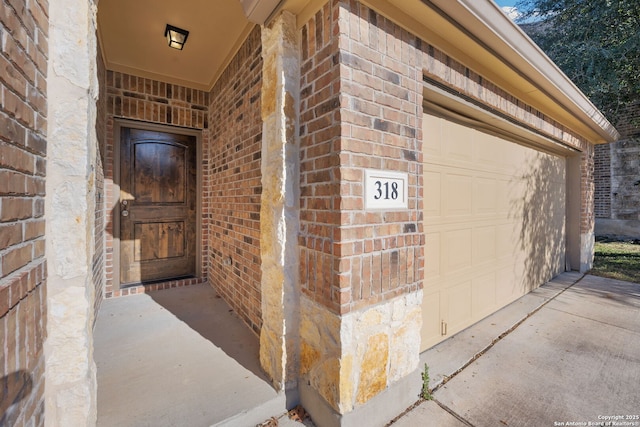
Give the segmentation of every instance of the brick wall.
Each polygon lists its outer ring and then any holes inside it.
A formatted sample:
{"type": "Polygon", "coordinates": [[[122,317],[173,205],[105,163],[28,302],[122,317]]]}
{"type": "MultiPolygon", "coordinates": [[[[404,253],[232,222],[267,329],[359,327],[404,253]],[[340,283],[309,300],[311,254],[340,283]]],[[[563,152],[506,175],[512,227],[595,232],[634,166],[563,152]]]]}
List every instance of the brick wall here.
{"type": "Polygon", "coordinates": [[[341,220],[339,191],[340,185],[339,173],[340,159],[338,150],[340,139],[340,103],[339,98],[341,86],[338,47],[338,40],[333,30],[337,25],[337,17],[332,16],[335,2],[328,2],[301,30],[300,139],[300,278],[303,292],[319,302],[337,311],[340,305],[339,287],[336,283],[335,262],[333,252],[334,230],[338,229],[341,220]]]}
{"type": "Polygon", "coordinates": [[[422,226],[422,150],[421,146],[422,92],[415,38],[376,12],[357,2],[330,1],[302,29],[301,118],[301,238],[301,283],[304,294],[334,311],[344,313],[417,290],[422,284],[424,258],[422,226]],[[365,169],[380,169],[409,173],[408,210],[385,212],[364,211],[363,176],[365,169]]]}
{"type": "Polygon", "coordinates": [[[106,228],[104,261],[106,270],[105,297],[125,295],[200,282],[207,279],[252,329],[258,333],[261,325],[260,264],[260,213],[261,180],[260,165],[262,126],[260,105],[261,73],[261,44],[259,27],[255,28],[210,93],[108,70],[100,79],[106,88],[105,100],[104,154],[105,206],[112,206],[118,195],[113,193],[114,131],[114,118],[123,118],[204,130],[201,140],[203,145],[202,176],[202,229],[203,277],[199,279],[186,279],[150,285],[129,287],[119,290],[114,288],[113,225],[109,209],[105,208],[106,228]]]}
{"type": "Polygon", "coordinates": [[[580,230],[581,234],[592,232],[595,218],[594,213],[594,186],[593,182],[594,170],[594,146],[583,137],[510,94],[498,86],[428,43],[421,43],[420,48],[422,52],[423,79],[451,88],[456,92],[463,94],[505,116],[515,119],[548,136],[569,146],[575,147],[581,151],[581,213],[580,230]]]}
{"type": "MultiPolygon", "coordinates": [[[[207,92],[190,88],[108,70],[102,77],[101,86],[106,86],[106,119],[104,124],[105,142],[104,164],[105,194],[105,231],[105,297],[128,295],[148,291],[192,284],[204,281],[206,277],[168,281],[145,286],[133,286],[122,289],[114,289],[113,218],[108,207],[113,205],[119,195],[113,192],[114,134],[114,118],[121,118],[137,120],[153,123],[205,130],[208,126],[207,108],[209,96],[207,92]]],[[[203,229],[207,230],[207,215],[203,212],[203,229]]],[[[203,145],[207,144],[207,132],[203,132],[201,140],[203,145]]],[[[206,245],[203,244],[202,252],[206,254],[206,245]]],[[[201,271],[206,272],[204,264],[201,271]]]]}
{"type": "MultiPolygon", "coordinates": [[[[596,203],[603,203],[609,202],[610,206],[609,218],[619,220],[640,220],[640,103],[636,103],[623,111],[616,119],[616,127],[621,135],[620,140],[607,147],[610,155],[608,159],[610,163],[610,192],[602,195],[597,194],[596,203]]],[[[601,168],[604,161],[597,159],[596,167],[601,168]]]]}
{"type": "Polygon", "coordinates": [[[92,262],[92,276],[95,290],[94,305],[94,313],[98,313],[99,308],[104,296],[105,278],[105,232],[106,214],[105,197],[104,174],[104,163],[106,148],[106,87],[102,83],[106,81],[106,69],[101,55],[98,53],[96,60],[97,66],[97,76],[99,83],[99,94],[97,103],[96,134],[98,145],[98,149],[96,155],[94,176],[95,188],[95,215],[93,239],[94,239],[94,250],[92,262]]]}
{"type": "Polygon", "coordinates": [[[48,26],[46,2],[3,1],[0,7],[0,343],[0,425],[43,425],[44,364],[43,345],[46,334],[46,281],[44,204],[46,165],[46,127],[47,119],[46,90],[48,26]]]}
{"type": "Polygon", "coordinates": [[[214,86],[210,94],[209,111],[209,144],[205,146],[205,162],[204,203],[203,208],[210,220],[209,231],[208,280],[230,305],[257,334],[262,324],[261,313],[260,211],[261,189],[261,147],[262,133],[261,102],[260,98],[262,83],[261,33],[259,27],[255,28],[214,86]]]}
{"type": "Polygon", "coordinates": [[[595,147],[594,156],[594,179],[595,183],[594,200],[594,213],[596,218],[611,218],[611,212],[611,144],[602,144],[595,147]]]}

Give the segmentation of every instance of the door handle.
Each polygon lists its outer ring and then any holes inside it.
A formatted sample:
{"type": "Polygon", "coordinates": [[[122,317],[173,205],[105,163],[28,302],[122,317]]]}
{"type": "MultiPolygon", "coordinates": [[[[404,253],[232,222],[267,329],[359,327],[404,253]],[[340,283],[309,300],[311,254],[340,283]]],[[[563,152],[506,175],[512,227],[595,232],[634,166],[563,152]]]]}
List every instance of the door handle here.
{"type": "Polygon", "coordinates": [[[129,213],[128,210],[122,210],[121,214],[122,214],[123,217],[127,217],[129,213]]]}

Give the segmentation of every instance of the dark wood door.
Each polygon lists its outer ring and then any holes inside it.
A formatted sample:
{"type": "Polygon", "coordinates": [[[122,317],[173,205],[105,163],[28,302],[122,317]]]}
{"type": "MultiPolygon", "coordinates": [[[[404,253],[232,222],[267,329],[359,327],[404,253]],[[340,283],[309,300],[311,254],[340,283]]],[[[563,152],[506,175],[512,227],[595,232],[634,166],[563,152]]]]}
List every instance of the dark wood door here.
{"type": "Polygon", "coordinates": [[[120,147],[120,284],[155,281],[195,275],[196,249],[196,137],[154,131],[122,128],[120,147]]]}

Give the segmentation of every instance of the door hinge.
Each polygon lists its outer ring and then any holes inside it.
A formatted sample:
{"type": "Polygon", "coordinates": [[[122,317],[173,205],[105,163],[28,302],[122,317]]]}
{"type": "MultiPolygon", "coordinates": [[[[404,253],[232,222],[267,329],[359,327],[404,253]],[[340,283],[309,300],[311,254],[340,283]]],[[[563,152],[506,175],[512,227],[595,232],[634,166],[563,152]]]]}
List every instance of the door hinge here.
{"type": "Polygon", "coordinates": [[[441,335],[443,336],[447,335],[447,324],[443,319],[441,322],[441,335]]]}

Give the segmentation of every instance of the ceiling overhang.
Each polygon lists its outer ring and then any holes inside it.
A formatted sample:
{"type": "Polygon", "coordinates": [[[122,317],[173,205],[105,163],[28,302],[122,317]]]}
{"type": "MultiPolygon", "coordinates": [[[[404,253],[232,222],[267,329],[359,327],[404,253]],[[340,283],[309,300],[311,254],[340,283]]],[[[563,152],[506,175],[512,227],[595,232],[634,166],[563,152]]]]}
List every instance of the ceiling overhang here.
{"type": "MultiPolygon", "coordinates": [[[[255,26],[265,24],[278,10],[287,10],[297,16],[298,27],[303,26],[327,0],[227,0],[223,2],[207,0],[110,0],[100,2],[98,9],[98,34],[105,64],[108,69],[209,91],[255,26]],[[169,48],[164,42],[163,33],[167,23],[191,31],[183,51],[169,48]]],[[[362,2],[494,83],[504,90],[595,143],[609,142],[618,138],[618,133],[602,114],[541,50],[493,1],[467,0],[360,0],[362,2]]]]}
{"type": "Polygon", "coordinates": [[[249,21],[253,22],[260,25],[264,24],[274,12],[282,0],[240,0],[245,14],[249,21]]]}

